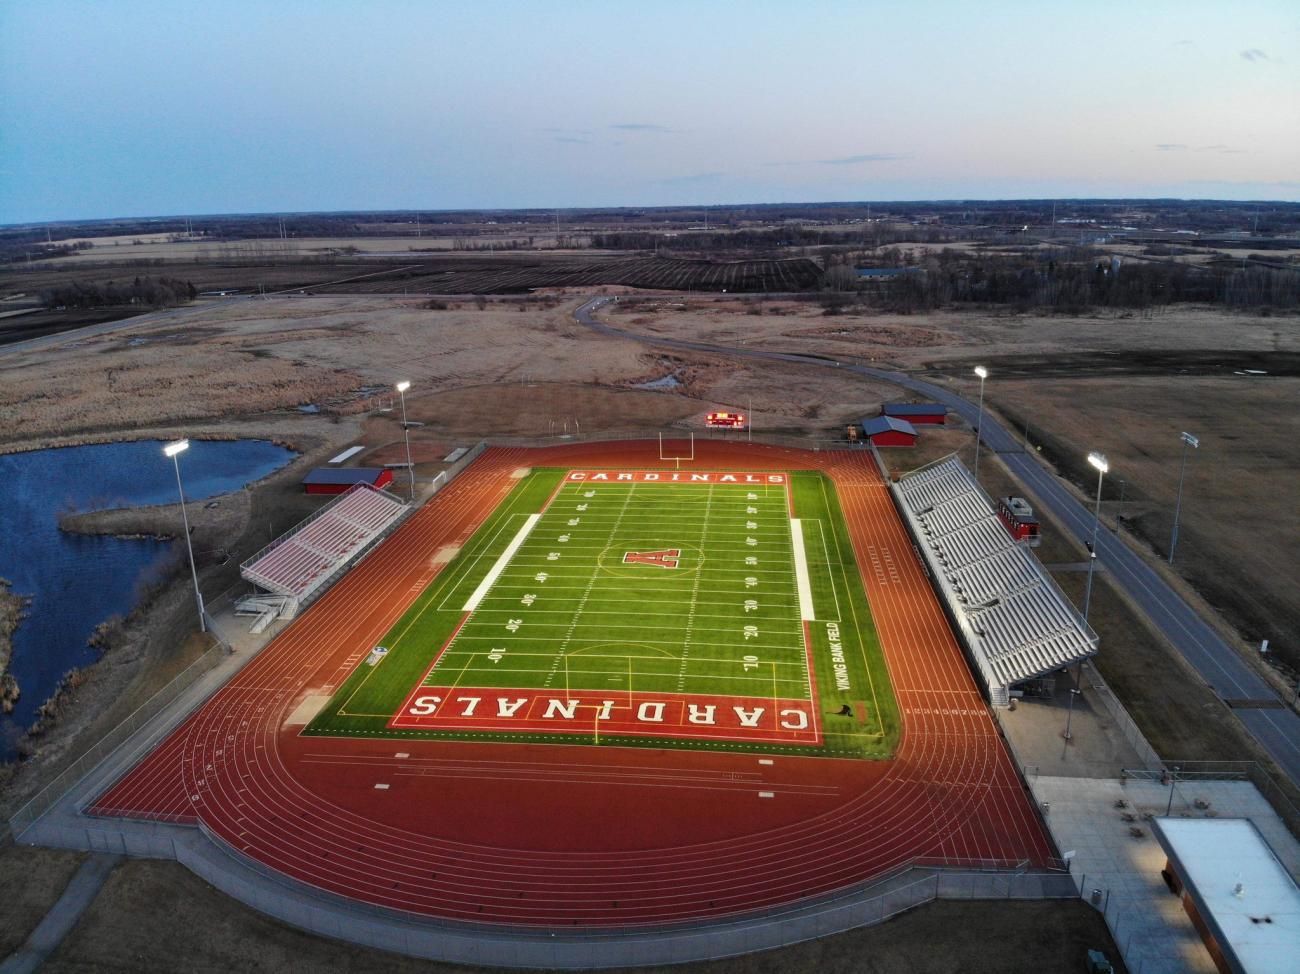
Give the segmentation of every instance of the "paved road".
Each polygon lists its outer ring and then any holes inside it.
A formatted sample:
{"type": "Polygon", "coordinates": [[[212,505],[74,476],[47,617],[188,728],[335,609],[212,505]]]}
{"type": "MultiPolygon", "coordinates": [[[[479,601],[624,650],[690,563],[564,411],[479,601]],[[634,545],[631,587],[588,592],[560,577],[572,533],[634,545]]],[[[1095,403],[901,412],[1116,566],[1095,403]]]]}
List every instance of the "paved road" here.
{"type": "MultiPolygon", "coordinates": [[[[1256,706],[1233,710],[1242,723],[1293,782],[1300,786],[1300,717],[1280,700],[1269,684],[1249,666],[1143,558],[1109,531],[1098,533],[1098,561],[1131,596],[1151,620],[1222,699],[1258,702],[1256,706]]],[[[577,320],[598,332],[654,345],[747,358],[794,362],[831,368],[892,382],[946,406],[975,426],[979,407],[949,390],[904,373],[872,368],[828,358],[641,335],[604,324],[593,318],[591,313],[612,299],[598,297],[575,311],[577,320]]],[[[1077,499],[1065,484],[1043,467],[1012,434],[985,413],[981,438],[985,447],[997,453],[1018,479],[1084,544],[1091,540],[1093,517],[1091,510],[1077,499]]]]}

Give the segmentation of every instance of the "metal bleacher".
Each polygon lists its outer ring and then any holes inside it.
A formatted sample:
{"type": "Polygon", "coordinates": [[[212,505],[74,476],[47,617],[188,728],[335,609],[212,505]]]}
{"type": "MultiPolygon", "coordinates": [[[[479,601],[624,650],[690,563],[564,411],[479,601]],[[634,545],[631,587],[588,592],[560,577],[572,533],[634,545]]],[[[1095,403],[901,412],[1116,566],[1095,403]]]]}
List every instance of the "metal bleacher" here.
{"type": "Polygon", "coordinates": [[[1098,639],[1026,545],[1013,539],[996,514],[995,507],[968,470],[954,454],[901,476],[890,488],[956,621],[995,706],[1008,703],[1012,687],[1084,660],[1097,652],[1098,639]]]}
{"type": "Polygon", "coordinates": [[[305,600],[340,571],[386,530],[406,508],[404,502],[395,496],[366,484],[357,484],[318,511],[308,519],[264,548],[241,565],[241,577],[262,589],[289,598],[295,606],[305,600]]]}

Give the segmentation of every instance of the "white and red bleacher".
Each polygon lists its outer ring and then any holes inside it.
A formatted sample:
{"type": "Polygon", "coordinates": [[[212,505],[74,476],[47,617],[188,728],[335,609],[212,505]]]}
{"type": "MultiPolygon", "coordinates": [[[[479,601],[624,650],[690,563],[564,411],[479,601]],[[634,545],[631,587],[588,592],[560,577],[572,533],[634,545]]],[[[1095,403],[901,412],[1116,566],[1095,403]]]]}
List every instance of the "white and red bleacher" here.
{"type": "Polygon", "coordinates": [[[366,484],[357,484],[296,528],[277,539],[241,565],[241,574],[245,579],[261,588],[301,603],[361,552],[400,516],[406,505],[398,497],[366,484]]]}

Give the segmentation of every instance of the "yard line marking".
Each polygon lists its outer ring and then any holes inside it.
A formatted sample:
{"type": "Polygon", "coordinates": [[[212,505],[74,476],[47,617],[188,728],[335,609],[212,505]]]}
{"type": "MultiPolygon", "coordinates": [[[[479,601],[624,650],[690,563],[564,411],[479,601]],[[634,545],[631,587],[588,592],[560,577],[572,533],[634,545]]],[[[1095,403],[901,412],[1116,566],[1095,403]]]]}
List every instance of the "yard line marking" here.
{"type": "Polygon", "coordinates": [[[812,621],[816,618],[814,609],[807,564],[801,520],[792,518],[790,522],[797,588],[800,606],[800,617],[802,621],[812,621]]]}
{"type": "Polygon", "coordinates": [[[522,545],[533,528],[541,518],[542,514],[532,514],[527,516],[525,523],[473,593],[461,611],[473,612],[496,581],[514,555],[522,545]]]}

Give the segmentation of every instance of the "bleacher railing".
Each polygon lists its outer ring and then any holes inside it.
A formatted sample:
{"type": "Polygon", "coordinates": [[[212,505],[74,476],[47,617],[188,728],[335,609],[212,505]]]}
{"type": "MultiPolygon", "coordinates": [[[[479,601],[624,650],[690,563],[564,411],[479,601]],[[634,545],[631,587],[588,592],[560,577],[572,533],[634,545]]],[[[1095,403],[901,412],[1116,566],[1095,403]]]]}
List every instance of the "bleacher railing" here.
{"type": "MultiPolygon", "coordinates": [[[[982,499],[988,508],[990,516],[996,517],[996,505],[954,453],[938,459],[900,476],[899,481],[891,485],[891,493],[899,500],[896,505],[927,560],[931,561],[934,554],[922,531],[922,523],[905,499],[906,482],[955,459],[968,489],[982,499]]],[[[953,609],[953,614],[992,693],[995,685],[1001,686],[1002,682],[993,671],[983,652],[976,650],[976,644],[982,644],[982,640],[973,630],[967,618],[968,612],[961,604],[941,564],[931,564],[932,575],[937,581],[953,609]]],[[[1099,645],[1099,637],[1034,554],[1022,541],[1018,545],[1028,556],[1027,560],[1039,584],[1058,601],[1092,649],[1088,656],[1095,654],[1099,645]]]]}
{"type": "MultiPolygon", "coordinates": [[[[286,591],[286,587],[253,568],[256,564],[293,539],[314,522],[333,513],[336,508],[353,498],[359,492],[372,492],[380,495],[399,506],[399,510],[407,504],[402,499],[381,489],[358,483],[349,488],[332,501],[299,522],[291,529],[270,542],[240,564],[241,575],[248,580],[269,590],[292,598],[307,599],[315,589],[320,587],[332,577],[336,570],[332,570],[302,592],[286,591]]],[[[373,533],[359,548],[363,548],[381,534],[383,530],[373,533]]],[[[343,559],[343,565],[349,561],[351,557],[343,559]]]]}

